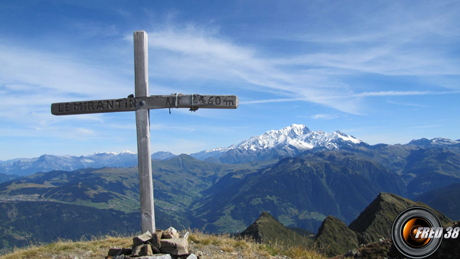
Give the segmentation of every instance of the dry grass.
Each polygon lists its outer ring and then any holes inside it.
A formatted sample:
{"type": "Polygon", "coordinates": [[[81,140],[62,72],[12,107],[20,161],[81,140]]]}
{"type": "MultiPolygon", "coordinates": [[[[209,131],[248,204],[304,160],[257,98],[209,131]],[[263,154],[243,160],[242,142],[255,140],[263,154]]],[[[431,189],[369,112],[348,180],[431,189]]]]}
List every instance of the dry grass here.
{"type": "Polygon", "coordinates": [[[209,235],[196,231],[194,231],[189,238],[191,245],[191,250],[199,255],[202,259],[220,258],[224,259],[245,258],[285,258],[322,259],[326,258],[311,248],[306,246],[286,246],[282,244],[261,244],[249,239],[239,239],[230,237],[230,235],[209,235]]]}
{"type": "Polygon", "coordinates": [[[118,247],[116,248],[131,247],[132,243],[132,237],[107,237],[88,241],[80,241],[76,242],[68,241],[60,241],[42,246],[32,246],[27,248],[17,249],[12,253],[0,257],[0,259],[45,258],[63,259],[86,258],[103,258],[107,255],[109,248],[118,247]]]}
{"type": "MultiPolygon", "coordinates": [[[[198,231],[192,231],[189,237],[190,245],[190,251],[200,256],[201,259],[229,259],[242,258],[246,259],[277,258],[291,258],[320,259],[325,258],[310,248],[300,246],[292,247],[279,244],[260,244],[248,239],[239,239],[233,238],[229,235],[212,235],[204,234],[198,231]]],[[[42,246],[34,246],[22,249],[17,249],[11,254],[1,256],[0,259],[44,258],[66,259],[85,258],[104,258],[107,254],[109,248],[130,248],[132,245],[132,237],[107,237],[90,241],[80,241],[76,242],[68,241],[61,241],[42,246]]]]}

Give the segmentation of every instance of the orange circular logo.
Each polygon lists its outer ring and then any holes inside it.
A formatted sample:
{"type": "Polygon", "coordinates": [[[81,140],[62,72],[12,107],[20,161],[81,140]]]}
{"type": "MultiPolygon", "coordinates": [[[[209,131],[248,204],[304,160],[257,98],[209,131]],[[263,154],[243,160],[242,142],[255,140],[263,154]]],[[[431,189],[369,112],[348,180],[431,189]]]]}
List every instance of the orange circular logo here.
{"type": "Polygon", "coordinates": [[[421,207],[413,207],[403,211],[398,215],[393,223],[392,230],[392,239],[395,246],[401,254],[409,258],[416,258],[418,259],[425,258],[433,254],[439,247],[442,241],[443,228],[439,219],[431,210],[421,207]]]}

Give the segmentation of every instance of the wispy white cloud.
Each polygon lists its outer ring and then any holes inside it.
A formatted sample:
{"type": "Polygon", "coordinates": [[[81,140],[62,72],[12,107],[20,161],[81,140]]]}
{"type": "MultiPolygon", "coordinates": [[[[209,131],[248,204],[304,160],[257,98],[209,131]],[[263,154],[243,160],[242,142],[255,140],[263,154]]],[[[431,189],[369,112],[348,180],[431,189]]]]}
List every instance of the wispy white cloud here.
{"type": "Polygon", "coordinates": [[[410,128],[417,129],[433,128],[438,128],[444,126],[442,125],[438,124],[435,124],[431,125],[426,125],[414,126],[410,128]]]}
{"type": "Polygon", "coordinates": [[[196,130],[192,127],[182,126],[172,126],[159,123],[155,124],[150,124],[150,129],[153,130],[169,130],[186,131],[192,131],[196,130]]]}
{"type": "Polygon", "coordinates": [[[270,103],[287,102],[301,101],[305,101],[308,99],[302,98],[293,98],[291,99],[274,99],[262,100],[244,101],[240,101],[240,104],[246,105],[249,104],[257,104],[270,103]]]}
{"type": "MultiPolygon", "coordinates": [[[[391,76],[417,76],[426,81],[435,76],[459,75],[459,61],[455,46],[460,44],[460,29],[456,25],[460,20],[458,14],[460,7],[457,3],[450,1],[441,2],[421,1],[416,7],[407,2],[388,2],[384,4],[375,1],[365,4],[359,3],[336,6],[332,5],[328,10],[331,16],[338,16],[346,14],[345,19],[331,19],[324,22],[338,22],[330,25],[336,25],[341,30],[336,30],[334,26],[329,30],[307,30],[306,32],[287,30],[279,35],[271,35],[275,38],[279,37],[287,41],[294,41],[320,45],[320,50],[307,54],[298,53],[294,56],[282,58],[278,61],[280,65],[292,66],[293,65],[316,67],[319,71],[323,69],[331,69],[347,73],[367,73],[391,76]]],[[[444,86],[443,82],[432,82],[438,86],[444,86]]]]}
{"type": "Polygon", "coordinates": [[[95,134],[95,132],[93,130],[85,128],[76,128],[74,132],[75,133],[76,134],[74,134],[70,134],[67,136],[75,137],[75,135],[91,136],[94,136],[95,134]]]}
{"type": "Polygon", "coordinates": [[[397,96],[407,96],[426,95],[442,95],[459,94],[460,92],[460,91],[441,91],[437,92],[429,91],[379,91],[377,92],[364,92],[352,95],[358,97],[366,97],[397,96]]]}
{"type": "Polygon", "coordinates": [[[68,54],[58,54],[12,46],[0,45],[0,86],[9,85],[9,90],[17,90],[13,87],[20,84],[22,88],[36,89],[35,92],[43,92],[48,93],[51,100],[57,97],[75,98],[75,96],[81,96],[87,98],[99,98],[102,96],[107,96],[107,89],[111,89],[109,94],[115,96],[125,95],[127,86],[132,83],[110,71],[96,64],[82,62],[68,54]]]}
{"type": "Polygon", "coordinates": [[[317,119],[326,120],[330,120],[340,118],[340,116],[336,114],[313,114],[315,115],[305,116],[300,116],[298,117],[304,118],[317,119]]]}
{"type": "Polygon", "coordinates": [[[330,96],[338,92],[350,92],[346,83],[330,80],[327,77],[306,71],[288,70],[278,67],[276,60],[261,56],[253,49],[235,44],[228,40],[218,36],[214,31],[208,32],[204,29],[198,29],[194,26],[185,28],[169,27],[162,30],[149,33],[150,39],[149,44],[157,58],[153,66],[154,75],[158,77],[170,77],[186,79],[200,79],[233,82],[236,87],[271,93],[280,96],[281,101],[295,99],[324,104],[342,110],[353,113],[357,110],[358,99],[337,101],[331,100],[330,96]]]}
{"type": "MultiPolygon", "coordinates": [[[[58,122],[73,121],[80,122],[84,121],[95,122],[102,122],[103,116],[98,114],[94,115],[65,116],[59,117],[52,116],[50,112],[50,103],[90,99],[97,99],[120,98],[134,91],[130,89],[132,84],[119,70],[110,65],[103,67],[92,61],[83,62],[78,58],[70,54],[54,53],[44,50],[8,45],[0,43],[0,94],[5,97],[0,103],[0,122],[7,124],[11,123],[20,124],[31,129],[29,135],[34,135],[38,133],[32,129],[53,131],[50,127],[58,122]],[[112,67],[115,71],[109,71],[112,67]]],[[[89,132],[79,131],[73,136],[88,136],[89,132]]],[[[65,130],[69,134],[71,129],[65,130]]]]}
{"type": "MultiPolygon", "coordinates": [[[[179,78],[183,80],[207,80],[231,82],[237,87],[270,93],[280,98],[246,101],[241,104],[284,102],[297,100],[325,105],[346,113],[359,114],[362,110],[362,99],[369,97],[450,94],[458,92],[439,92],[435,90],[417,89],[405,91],[394,90],[390,84],[385,90],[369,84],[369,91],[362,92],[362,87],[357,87],[348,78],[359,75],[363,77],[377,74],[387,76],[405,76],[421,78],[427,83],[431,77],[440,77],[460,74],[457,59],[448,57],[447,53],[433,48],[430,44],[424,45],[422,39],[430,37],[437,32],[431,24],[445,24],[447,20],[438,21],[437,17],[430,17],[433,21],[422,21],[414,19],[402,26],[397,22],[385,24],[376,20],[384,28],[373,32],[360,28],[348,35],[335,40],[325,33],[316,32],[311,38],[322,38],[326,42],[330,41],[332,47],[309,53],[298,52],[295,56],[273,57],[262,53],[252,46],[238,44],[220,35],[218,30],[194,25],[185,26],[170,24],[158,30],[149,32],[150,40],[149,44],[157,59],[153,64],[155,77],[179,78]]],[[[300,40],[295,38],[284,38],[293,41],[300,40]]],[[[457,18],[450,16],[450,21],[457,18]]]]}
{"type": "Polygon", "coordinates": [[[405,106],[421,108],[425,108],[429,107],[426,105],[414,103],[404,102],[402,102],[388,101],[389,104],[393,104],[401,106],[405,106]]]}

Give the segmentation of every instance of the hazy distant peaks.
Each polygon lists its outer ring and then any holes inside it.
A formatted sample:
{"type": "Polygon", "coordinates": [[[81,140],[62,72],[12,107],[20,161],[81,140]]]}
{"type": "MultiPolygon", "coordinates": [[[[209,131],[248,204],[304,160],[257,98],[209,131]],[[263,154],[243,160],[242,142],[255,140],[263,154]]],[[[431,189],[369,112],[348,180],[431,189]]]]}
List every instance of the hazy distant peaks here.
{"type": "Polygon", "coordinates": [[[94,155],[114,155],[129,154],[136,154],[136,153],[129,150],[126,150],[119,153],[115,152],[95,152],[94,155]]]}
{"type": "Polygon", "coordinates": [[[422,139],[415,139],[409,142],[408,145],[413,145],[423,147],[439,146],[450,145],[455,145],[460,144],[460,140],[453,140],[446,138],[434,138],[430,140],[431,139],[424,138],[420,138],[422,139]]]}

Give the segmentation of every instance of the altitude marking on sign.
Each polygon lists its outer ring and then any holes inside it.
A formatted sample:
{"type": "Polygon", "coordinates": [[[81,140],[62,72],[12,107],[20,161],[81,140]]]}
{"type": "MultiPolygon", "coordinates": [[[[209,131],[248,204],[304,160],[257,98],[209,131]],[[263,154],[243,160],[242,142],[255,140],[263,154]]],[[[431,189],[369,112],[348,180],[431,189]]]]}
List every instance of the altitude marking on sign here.
{"type": "Polygon", "coordinates": [[[176,108],[188,108],[192,111],[202,108],[227,109],[236,109],[238,106],[238,98],[234,95],[207,95],[191,94],[185,95],[181,94],[161,95],[148,95],[148,37],[146,31],[135,31],[134,39],[135,96],[126,98],[99,100],[55,103],[51,104],[51,113],[54,115],[69,115],[97,113],[136,111],[136,121],[138,156],[139,178],[142,228],[142,232],[150,231],[151,233],[155,233],[155,219],[154,208],[153,187],[150,148],[149,109],[176,108]]]}

